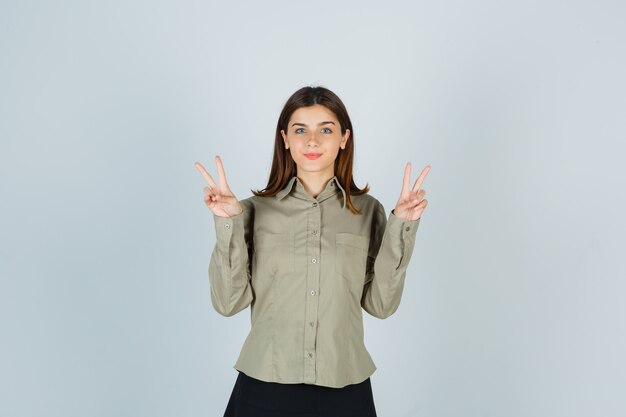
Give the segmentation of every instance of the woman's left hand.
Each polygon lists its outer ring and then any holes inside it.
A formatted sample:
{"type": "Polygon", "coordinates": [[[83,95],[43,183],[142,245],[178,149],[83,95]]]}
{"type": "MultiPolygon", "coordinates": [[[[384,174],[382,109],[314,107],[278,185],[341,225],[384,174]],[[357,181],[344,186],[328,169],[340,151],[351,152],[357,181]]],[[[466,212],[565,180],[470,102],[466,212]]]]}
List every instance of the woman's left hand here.
{"type": "Polygon", "coordinates": [[[411,165],[410,161],[405,165],[405,169],[401,194],[396,206],[392,211],[394,215],[407,221],[411,221],[419,219],[428,204],[427,200],[423,199],[426,192],[420,189],[421,185],[423,182],[430,169],[429,164],[424,168],[415,183],[412,190],[410,190],[411,165]]]}

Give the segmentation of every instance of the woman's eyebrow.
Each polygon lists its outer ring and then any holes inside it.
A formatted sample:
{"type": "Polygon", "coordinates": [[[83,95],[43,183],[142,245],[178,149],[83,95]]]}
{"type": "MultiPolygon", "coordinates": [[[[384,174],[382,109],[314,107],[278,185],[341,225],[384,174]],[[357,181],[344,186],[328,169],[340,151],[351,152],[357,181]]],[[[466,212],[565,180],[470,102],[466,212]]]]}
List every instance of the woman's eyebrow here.
{"type": "MultiPolygon", "coordinates": [[[[325,121],[318,123],[318,126],[326,124],[331,124],[335,125],[335,123],[331,121],[325,121]]],[[[292,127],[297,125],[300,126],[308,127],[308,125],[302,123],[298,123],[296,122],[292,124],[292,127]]]]}

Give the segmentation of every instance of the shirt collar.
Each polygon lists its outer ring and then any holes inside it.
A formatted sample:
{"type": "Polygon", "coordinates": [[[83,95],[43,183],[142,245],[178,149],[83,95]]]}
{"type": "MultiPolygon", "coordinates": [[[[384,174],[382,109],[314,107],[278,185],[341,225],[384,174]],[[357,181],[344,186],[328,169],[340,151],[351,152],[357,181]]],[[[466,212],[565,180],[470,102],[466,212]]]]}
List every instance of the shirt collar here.
{"type": "MultiPolygon", "coordinates": [[[[304,198],[313,199],[305,190],[303,185],[297,176],[293,175],[290,179],[285,187],[276,194],[276,199],[281,200],[293,192],[293,194],[304,198]]],[[[322,201],[337,193],[341,192],[343,198],[342,209],[346,208],[346,194],[337,177],[333,176],[328,182],[324,190],[318,195],[316,199],[321,202],[322,201]]]]}

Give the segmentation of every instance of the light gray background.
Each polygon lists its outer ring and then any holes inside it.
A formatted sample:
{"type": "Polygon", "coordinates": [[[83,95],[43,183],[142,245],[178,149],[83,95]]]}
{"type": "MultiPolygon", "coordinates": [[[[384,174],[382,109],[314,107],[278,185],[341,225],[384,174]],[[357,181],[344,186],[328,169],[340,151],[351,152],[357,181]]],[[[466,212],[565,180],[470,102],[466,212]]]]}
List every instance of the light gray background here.
{"type": "Polygon", "coordinates": [[[188,1],[0,2],[0,416],[221,416],[237,374],[233,366],[249,328],[249,308],[231,318],[221,317],[211,306],[207,268],[216,237],[211,213],[203,203],[203,180],[192,164],[198,160],[215,174],[214,155],[222,155],[231,188],[241,199],[267,184],[277,115],[288,96],[303,85],[326,85],[345,101],[354,124],[357,185],[366,184],[389,212],[398,198],[405,162],[413,162],[413,180],[427,163],[433,167],[424,185],[429,205],[422,219],[401,305],[395,314],[384,321],[365,315],[366,344],[379,368],[371,378],[379,417],[625,416],[626,332],[624,241],[626,102],[626,5],[619,1],[433,2],[216,2],[188,1]]]}

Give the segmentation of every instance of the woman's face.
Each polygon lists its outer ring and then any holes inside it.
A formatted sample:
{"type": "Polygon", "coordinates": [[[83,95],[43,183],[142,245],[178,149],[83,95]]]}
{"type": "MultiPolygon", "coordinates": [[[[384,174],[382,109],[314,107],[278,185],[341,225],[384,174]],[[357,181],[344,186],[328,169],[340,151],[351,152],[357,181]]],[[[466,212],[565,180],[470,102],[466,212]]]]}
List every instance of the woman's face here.
{"type": "Polygon", "coordinates": [[[334,163],[340,148],[344,149],[351,132],[347,128],[345,134],[341,136],[341,127],[333,112],[321,105],[316,105],[298,108],[289,119],[287,131],[281,130],[282,137],[286,148],[290,150],[291,155],[297,166],[298,176],[303,172],[321,172],[326,177],[332,177],[334,173],[334,163]]]}

